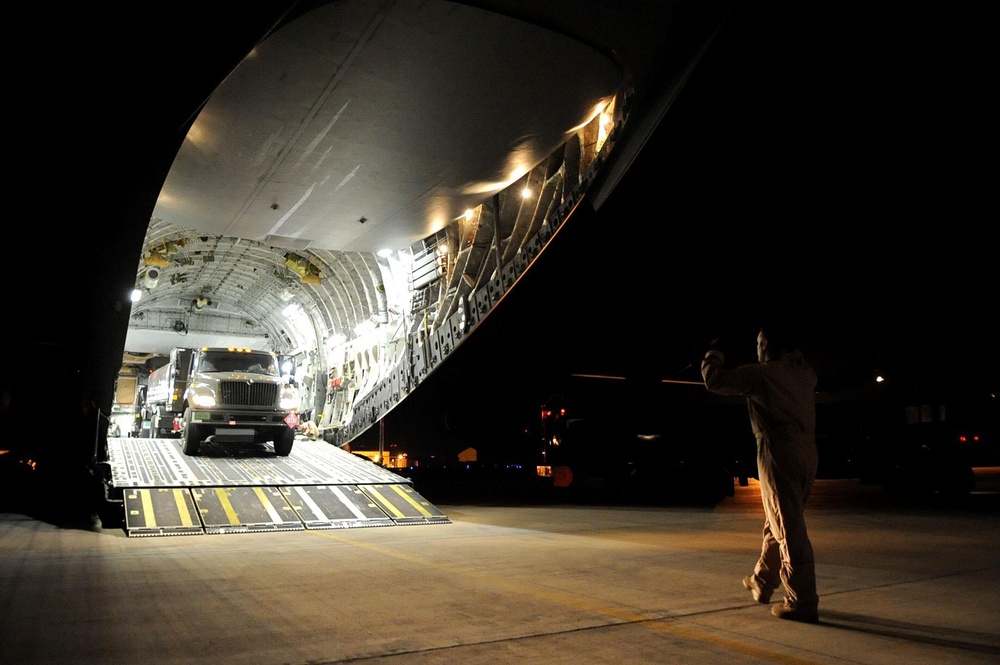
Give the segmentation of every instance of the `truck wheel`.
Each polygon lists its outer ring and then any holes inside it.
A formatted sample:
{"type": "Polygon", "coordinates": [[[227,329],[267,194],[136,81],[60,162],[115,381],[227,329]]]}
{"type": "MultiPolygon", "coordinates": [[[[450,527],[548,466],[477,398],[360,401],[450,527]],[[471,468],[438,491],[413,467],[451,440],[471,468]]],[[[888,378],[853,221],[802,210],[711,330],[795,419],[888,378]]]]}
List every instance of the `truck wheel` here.
{"type": "Polygon", "coordinates": [[[293,446],[295,435],[295,430],[291,428],[284,428],[282,432],[275,437],[274,444],[274,449],[277,456],[288,456],[291,452],[293,446]]]}
{"type": "Polygon", "coordinates": [[[198,454],[200,447],[201,433],[201,429],[199,425],[195,425],[188,422],[185,428],[182,451],[186,455],[192,456],[198,454]]]}

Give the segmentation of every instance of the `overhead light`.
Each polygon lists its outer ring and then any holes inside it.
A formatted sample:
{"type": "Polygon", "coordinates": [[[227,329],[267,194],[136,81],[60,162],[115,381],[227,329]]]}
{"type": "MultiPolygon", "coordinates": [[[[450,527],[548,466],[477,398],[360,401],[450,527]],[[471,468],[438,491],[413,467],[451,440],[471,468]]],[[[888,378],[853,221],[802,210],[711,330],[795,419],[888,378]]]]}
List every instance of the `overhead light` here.
{"type": "Polygon", "coordinates": [[[161,275],[161,271],[156,267],[148,267],[143,275],[144,286],[148,289],[155,288],[161,275]]]}
{"type": "Polygon", "coordinates": [[[378,250],[377,254],[379,257],[386,258],[392,255],[393,250],[388,248],[385,248],[378,250]]]}
{"type": "Polygon", "coordinates": [[[140,301],[142,293],[142,289],[138,288],[134,288],[131,293],[131,302],[135,303],[140,301]]]}

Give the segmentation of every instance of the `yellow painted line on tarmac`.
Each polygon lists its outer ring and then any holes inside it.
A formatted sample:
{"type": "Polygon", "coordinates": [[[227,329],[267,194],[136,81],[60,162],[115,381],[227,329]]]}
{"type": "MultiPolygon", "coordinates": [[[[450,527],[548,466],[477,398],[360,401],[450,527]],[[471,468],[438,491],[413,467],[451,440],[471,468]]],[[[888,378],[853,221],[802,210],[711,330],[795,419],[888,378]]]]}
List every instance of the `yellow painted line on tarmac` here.
{"type": "Polygon", "coordinates": [[[229,520],[230,524],[236,525],[240,523],[240,519],[236,511],[230,502],[228,494],[224,488],[217,488],[215,492],[225,513],[229,520]]]}
{"type": "Polygon", "coordinates": [[[431,516],[430,512],[412,498],[411,493],[408,493],[403,490],[401,485],[393,485],[392,489],[396,491],[400,496],[425,516],[431,516]]]}
{"type": "Polygon", "coordinates": [[[700,643],[709,644],[747,656],[752,656],[770,662],[791,665],[820,665],[820,661],[813,660],[750,645],[738,640],[725,638],[701,629],[680,625],[683,618],[673,617],[652,617],[627,610],[587,601],[575,595],[548,590],[536,586],[456,568],[451,565],[440,565],[420,556],[346,538],[327,531],[306,531],[308,533],[367,550],[392,558],[424,566],[448,575],[456,575],[521,594],[567,606],[573,609],[592,612],[612,618],[619,624],[641,624],[656,631],[693,640],[700,643]]]}

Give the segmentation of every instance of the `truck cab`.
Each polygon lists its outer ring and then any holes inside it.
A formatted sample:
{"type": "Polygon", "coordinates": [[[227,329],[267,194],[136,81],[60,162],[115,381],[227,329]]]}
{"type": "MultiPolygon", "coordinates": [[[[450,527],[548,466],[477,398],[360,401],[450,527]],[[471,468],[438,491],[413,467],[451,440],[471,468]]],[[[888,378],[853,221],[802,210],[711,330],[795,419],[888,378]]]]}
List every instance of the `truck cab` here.
{"type": "Polygon", "coordinates": [[[203,442],[248,444],[272,442],[277,456],[288,456],[292,450],[298,419],[299,399],[295,388],[285,383],[280,373],[278,359],[272,352],[235,347],[204,347],[194,351],[182,399],[183,411],[181,430],[183,452],[188,455],[198,455],[203,442]]]}

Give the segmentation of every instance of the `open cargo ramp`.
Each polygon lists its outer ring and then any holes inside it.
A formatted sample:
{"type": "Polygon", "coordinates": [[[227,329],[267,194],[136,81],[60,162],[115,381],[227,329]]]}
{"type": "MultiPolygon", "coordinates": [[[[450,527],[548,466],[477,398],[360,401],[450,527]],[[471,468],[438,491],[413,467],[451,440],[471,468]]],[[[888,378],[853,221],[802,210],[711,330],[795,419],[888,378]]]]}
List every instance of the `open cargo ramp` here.
{"type": "Polygon", "coordinates": [[[450,523],[449,518],[414,490],[409,480],[360,457],[325,442],[297,439],[291,456],[277,456],[270,445],[226,447],[204,442],[200,456],[184,456],[179,439],[108,438],[108,464],[112,494],[121,493],[126,533],[130,536],[188,535],[450,523]]]}

